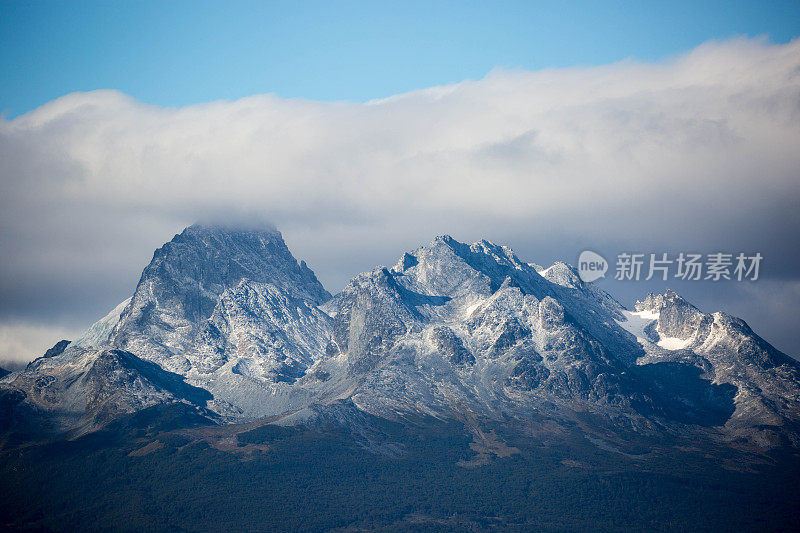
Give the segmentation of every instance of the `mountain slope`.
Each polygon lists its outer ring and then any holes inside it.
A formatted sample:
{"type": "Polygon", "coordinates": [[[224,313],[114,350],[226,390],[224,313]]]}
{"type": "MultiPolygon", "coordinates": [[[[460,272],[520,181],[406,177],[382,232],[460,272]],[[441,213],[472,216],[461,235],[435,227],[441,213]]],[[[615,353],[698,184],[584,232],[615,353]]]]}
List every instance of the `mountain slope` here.
{"type": "Polygon", "coordinates": [[[97,427],[120,413],[132,412],[161,403],[179,403],[213,411],[220,421],[251,420],[269,416],[286,425],[332,419],[349,426],[359,425],[359,412],[395,421],[422,416],[469,421],[482,418],[530,427],[580,427],[590,432],[631,431],[643,436],[694,435],[767,447],[800,444],[800,365],[766,343],[742,321],[720,313],[704,314],[675,294],[650,295],[631,312],[595,285],[582,283],[573,267],[559,262],[546,269],[521,260],[511,249],[484,240],[470,245],[445,236],[400,257],[397,264],[357,275],[333,300],[304,263],[295,261],[277,230],[192,226],[155,252],[131,299],[121,304],[74,343],[57,347],[54,356],[35,361],[23,372],[7,376],[0,383],[9,399],[57,417],[60,428],[97,427]]]}
{"type": "Polygon", "coordinates": [[[646,316],[645,337],[639,339],[647,348],[648,355],[640,362],[649,363],[688,360],[703,370],[713,383],[730,385],[736,388],[736,410],[725,425],[732,435],[755,440],[764,445],[779,443],[788,436],[794,445],[800,444],[797,438],[800,427],[800,365],[793,359],[777,350],[753,332],[745,322],[740,319],[719,312],[711,314],[702,313],[671,290],[661,295],[650,295],[635,305],[637,314],[646,316]]]}
{"type": "MultiPolygon", "coordinates": [[[[72,344],[59,343],[46,359],[35,360],[22,372],[9,376],[2,386],[24,396],[23,402],[50,417],[58,428],[69,428],[91,419],[94,428],[110,418],[98,415],[102,397],[112,398],[108,413],[132,412],[160,403],[180,401],[213,407],[219,414],[235,416],[250,415],[250,405],[262,406],[266,399],[275,396],[262,385],[262,381],[280,381],[283,376],[302,371],[312,362],[312,350],[328,344],[324,332],[328,317],[315,307],[330,297],[307,266],[294,260],[278,231],[270,228],[251,229],[194,225],[157,250],[150,264],[145,268],[133,296],[116,307],[72,344]],[[175,390],[163,385],[176,382],[164,376],[178,376],[202,392],[185,397],[185,389],[175,390]],[[292,330],[290,323],[296,324],[293,336],[299,348],[293,351],[285,350],[286,332],[292,330]],[[259,297],[255,304],[247,299],[256,293],[259,297]],[[312,332],[324,337],[315,343],[312,332]],[[271,343],[267,341],[270,331],[274,337],[271,343]],[[100,381],[105,373],[108,383],[100,381]],[[158,378],[155,368],[164,374],[158,378]]],[[[278,411],[286,407],[275,401],[278,411]]]]}
{"type": "Polygon", "coordinates": [[[24,371],[8,376],[5,386],[6,424],[13,415],[13,410],[21,404],[26,408],[45,416],[55,430],[79,434],[99,428],[121,415],[161,404],[184,403],[193,405],[205,412],[205,405],[212,396],[208,391],[186,384],[183,377],[166,371],[156,364],[145,361],[128,352],[113,349],[103,350],[77,348],[54,356],[40,358],[30,363],[24,371]]]}
{"type": "Polygon", "coordinates": [[[242,280],[272,284],[281,292],[291,297],[307,300],[316,305],[331,297],[304,263],[298,263],[288,250],[279,232],[273,229],[257,230],[194,225],[188,228],[156,251],[150,264],[145,268],[129,305],[123,312],[113,334],[112,343],[117,347],[139,353],[165,367],[183,371],[186,365],[185,356],[191,344],[201,332],[214,311],[221,295],[227,290],[236,288],[242,280]]]}

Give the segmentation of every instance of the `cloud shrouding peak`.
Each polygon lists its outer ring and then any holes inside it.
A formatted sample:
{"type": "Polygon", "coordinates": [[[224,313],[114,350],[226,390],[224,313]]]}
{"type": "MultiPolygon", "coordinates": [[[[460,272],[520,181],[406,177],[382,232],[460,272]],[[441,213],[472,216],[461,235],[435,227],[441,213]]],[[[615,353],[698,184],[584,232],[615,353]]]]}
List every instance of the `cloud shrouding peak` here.
{"type": "Polygon", "coordinates": [[[647,64],[628,61],[605,66],[531,72],[496,70],[483,79],[417,91],[367,103],[323,103],[264,95],[179,108],[152,107],[113,90],[66,95],[14,120],[0,119],[0,240],[5,258],[0,267],[0,322],[25,320],[36,323],[86,324],[129,295],[153,249],[187,224],[226,212],[256,213],[278,225],[296,255],[307,259],[329,290],[335,291],[351,276],[447,231],[466,241],[485,237],[511,244],[534,261],[573,257],[579,245],[643,250],[760,251],[771,261],[767,276],[796,279],[800,237],[800,40],[777,46],[761,40],[744,39],[704,45],[667,63],[647,64]]]}

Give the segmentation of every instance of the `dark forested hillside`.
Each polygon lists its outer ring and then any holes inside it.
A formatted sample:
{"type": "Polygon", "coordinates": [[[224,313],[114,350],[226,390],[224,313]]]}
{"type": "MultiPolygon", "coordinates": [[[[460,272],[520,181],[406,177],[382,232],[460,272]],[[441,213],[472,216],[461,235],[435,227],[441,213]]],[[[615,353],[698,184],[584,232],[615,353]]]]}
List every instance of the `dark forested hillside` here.
{"type": "Polygon", "coordinates": [[[446,530],[633,530],[692,531],[715,530],[760,531],[792,529],[800,521],[800,459],[795,455],[755,455],[723,448],[708,456],[684,443],[640,444],[622,449],[603,441],[570,440],[570,435],[551,443],[505,432],[487,422],[462,423],[421,420],[402,425],[374,419],[370,430],[355,435],[340,427],[208,426],[195,418],[195,427],[178,413],[141,413],[104,431],[75,440],[7,449],[0,453],[2,528],[9,530],[128,530],[199,531],[446,530]]]}

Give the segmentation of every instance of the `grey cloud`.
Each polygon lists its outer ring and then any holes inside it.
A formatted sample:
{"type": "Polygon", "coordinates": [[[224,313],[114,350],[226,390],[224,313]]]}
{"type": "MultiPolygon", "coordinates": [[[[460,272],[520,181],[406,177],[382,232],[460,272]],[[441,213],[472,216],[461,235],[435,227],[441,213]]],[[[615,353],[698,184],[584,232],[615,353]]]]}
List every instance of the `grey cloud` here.
{"type": "MultiPolygon", "coordinates": [[[[638,250],[762,251],[765,279],[797,281],[800,185],[800,41],[778,46],[762,40],[741,39],[702,46],[667,63],[645,64],[628,61],[605,66],[532,72],[496,70],[483,79],[427,89],[367,103],[322,103],[264,95],[179,108],[150,107],[114,90],[70,94],[14,120],[0,119],[0,250],[0,324],[81,328],[128,296],[154,249],[184,226],[221,213],[252,213],[277,225],[298,257],[306,259],[331,292],[340,289],[349,277],[376,264],[393,263],[400,253],[445,232],[463,240],[491,239],[508,243],[531,261],[571,260],[584,247],[607,251],[638,250]]],[[[800,340],[783,342],[784,349],[800,352],[800,340]]]]}

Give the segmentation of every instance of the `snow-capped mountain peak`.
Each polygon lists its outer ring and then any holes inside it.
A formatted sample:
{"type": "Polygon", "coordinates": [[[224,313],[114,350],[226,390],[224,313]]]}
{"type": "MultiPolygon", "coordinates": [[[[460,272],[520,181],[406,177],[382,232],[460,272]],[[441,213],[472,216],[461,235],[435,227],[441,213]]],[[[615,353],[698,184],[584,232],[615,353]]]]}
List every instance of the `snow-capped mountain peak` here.
{"type": "Polygon", "coordinates": [[[630,312],[595,284],[582,283],[574,268],[560,261],[546,269],[520,259],[511,249],[484,240],[468,245],[445,235],[401,256],[392,268],[382,267],[355,276],[333,300],[305,264],[294,259],[277,231],[191,226],[155,252],[133,295],[55,357],[39,359],[23,372],[4,378],[1,387],[20,407],[28,405],[59,418],[61,426],[91,428],[114,414],[165,402],[178,402],[206,409],[223,421],[271,416],[295,421],[317,416],[329,403],[345,400],[366,413],[396,420],[404,412],[447,418],[465,410],[495,418],[511,417],[530,424],[544,416],[566,424],[581,413],[592,413],[609,424],[647,433],[700,430],[710,424],[726,439],[745,439],[767,446],[783,440],[798,441],[800,418],[800,366],[754,334],[744,322],[721,313],[705,314],[673,292],[647,296],[630,312]],[[663,384],[683,380],[675,391],[663,384]]]}

